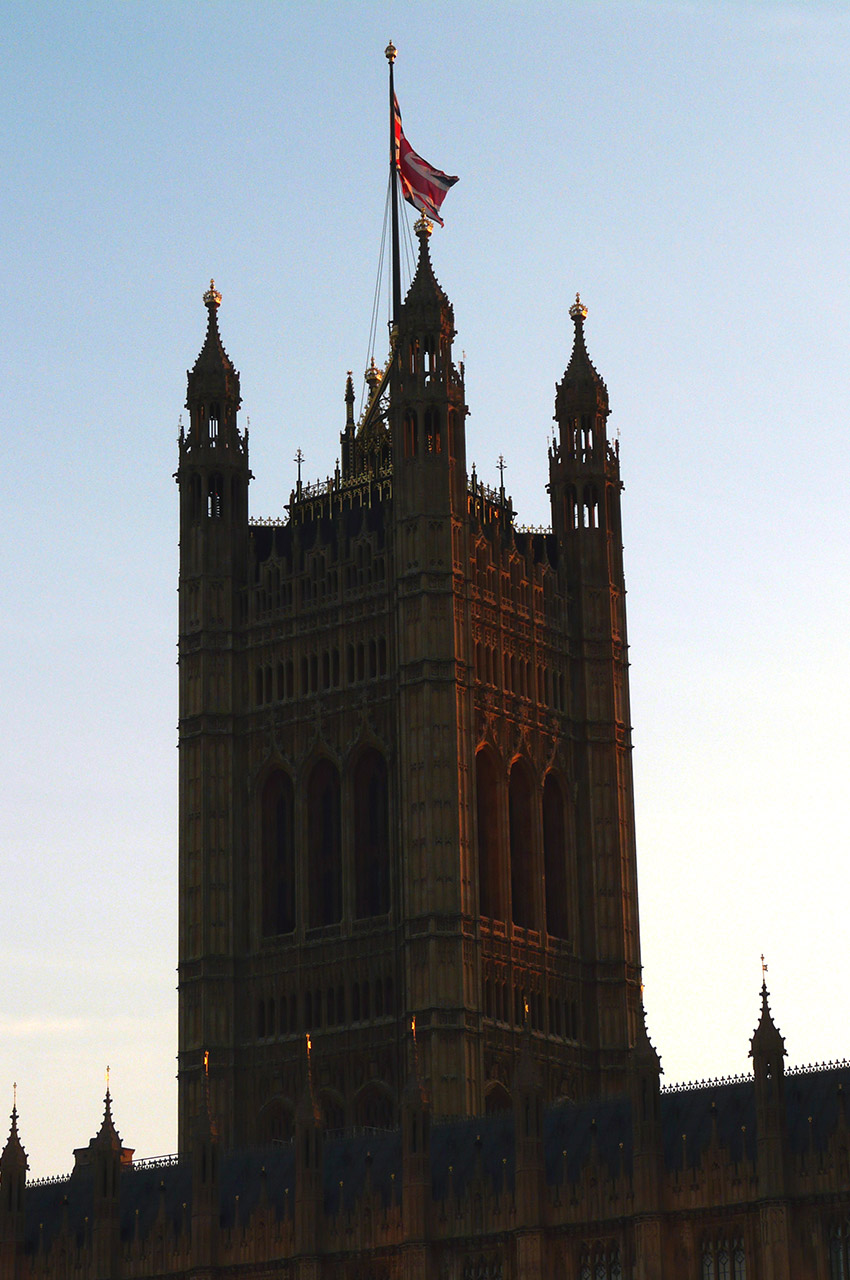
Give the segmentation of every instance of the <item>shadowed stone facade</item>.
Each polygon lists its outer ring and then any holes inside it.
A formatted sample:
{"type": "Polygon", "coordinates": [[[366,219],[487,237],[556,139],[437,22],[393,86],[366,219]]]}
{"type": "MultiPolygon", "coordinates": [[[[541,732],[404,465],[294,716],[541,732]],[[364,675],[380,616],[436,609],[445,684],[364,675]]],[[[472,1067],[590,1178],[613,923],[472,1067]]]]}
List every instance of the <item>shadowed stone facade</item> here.
{"type": "Polygon", "coordinates": [[[663,1090],[641,1003],[619,456],[607,435],[608,393],[585,348],[585,308],[575,302],[573,351],[555,397],[556,436],[549,452],[550,528],[521,529],[506,492],[467,474],[464,368],[453,360],[454,312],[431,267],[427,227],[419,225],[419,262],[383,369],[372,365],[360,420],[349,376],[338,468],[322,485],[296,483],[281,519],[250,519],[248,433],[239,429],[240,379],[218,333],[219,294],[210,285],[206,341],[188,377],[188,425],[180,438],[180,782],[179,1156],[136,1163],[116,1132],[108,1091],[100,1133],[76,1153],[71,1177],[28,1184],[16,1108],[0,1164],[0,1280],[105,1280],[109,1277],[282,1277],[305,1280],[850,1280],[849,1065],[785,1072],[785,1044],[771,1017],[766,988],[751,1045],[753,1076],[663,1090]]]}

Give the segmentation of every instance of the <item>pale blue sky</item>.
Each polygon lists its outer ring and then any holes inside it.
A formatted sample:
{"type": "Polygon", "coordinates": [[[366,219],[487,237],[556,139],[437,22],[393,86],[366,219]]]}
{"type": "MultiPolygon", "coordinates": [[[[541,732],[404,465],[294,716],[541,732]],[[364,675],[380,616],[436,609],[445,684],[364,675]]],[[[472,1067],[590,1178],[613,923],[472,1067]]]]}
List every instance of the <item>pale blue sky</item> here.
{"type": "Polygon", "coordinates": [[[643,951],[649,1025],[669,1081],[743,1070],[758,1009],[759,953],[767,953],[773,1006],[794,1064],[850,1054],[845,991],[848,812],[848,285],[850,6],[818,3],[577,2],[556,4],[6,3],[0,66],[3,282],[0,316],[4,499],[0,509],[3,668],[0,1115],[17,1079],[21,1131],[35,1175],[62,1172],[99,1125],[105,1066],[110,1062],[117,1125],[140,1156],[173,1150],[176,1142],[176,435],[188,368],[204,338],[203,291],[212,275],[225,297],[219,318],[251,421],[252,514],[280,515],[301,447],[310,479],[334,468],[346,369],[364,369],[386,189],[386,41],[397,44],[396,82],[408,137],[431,162],[459,176],[431,245],[436,272],[452,300],[468,377],[468,457],[492,483],[499,453],[521,522],[547,522],[546,451],[555,387],[570,354],[569,305],[578,289],[589,306],[588,348],[608,383],[623,472],[643,951]]]}

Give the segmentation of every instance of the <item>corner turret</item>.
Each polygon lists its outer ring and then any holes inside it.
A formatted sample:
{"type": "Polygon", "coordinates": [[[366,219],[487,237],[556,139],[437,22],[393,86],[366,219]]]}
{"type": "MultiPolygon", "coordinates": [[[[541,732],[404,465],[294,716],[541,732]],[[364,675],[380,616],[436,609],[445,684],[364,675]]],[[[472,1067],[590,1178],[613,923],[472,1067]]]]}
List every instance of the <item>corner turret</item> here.
{"type": "Polygon", "coordinates": [[[628,667],[621,519],[621,488],[618,451],[607,439],[609,404],[606,384],[588,356],[585,338],[586,308],[578,296],[569,313],[575,330],[571,357],[555,395],[556,438],[549,451],[549,488],[561,586],[566,599],[572,655],[570,711],[586,765],[576,793],[575,815],[577,843],[586,853],[579,892],[586,908],[583,946],[599,960],[594,1036],[600,1051],[600,1089],[625,1088],[629,1057],[640,1026],[641,985],[628,667]],[[617,797],[617,845],[603,835],[613,819],[602,798],[606,792],[617,797]],[[607,885],[604,899],[599,896],[598,885],[607,885]]]}
{"type": "Polygon", "coordinates": [[[179,980],[182,1006],[197,1009],[197,1017],[181,1017],[179,1035],[179,1144],[182,1151],[189,1146],[194,1121],[204,1106],[205,1083],[200,1066],[205,1048],[213,1054],[218,1070],[211,1087],[224,1142],[232,1134],[233,1112],[220,1104],[217,1089],[232,1099],[232,1056],[227,1050],[235,1020],[232,986],[224,963],[210,980],[198,962],[203,954],[229,955],[234,935],[230,886],[234,870],[227,858],[209,854],[229,825],[233,794],[232,755],[221,756],[222,727],[235,714],[242,693],[236,677],[234,634],[238,630],[240,594],[247,582],[249,533],[248,524],[248,432],[241,433],[236,422],[241,401],[239,376],[222,343],[217,321],[221,298],[212,281],[202,298],[207,311],[207,331],[200,354],[187,376],[188,433],[181,430],[176,478],[180,490],[179,662],[181,805],[180,895],[192,902],[192,918],[181,917],[179,980]],[[212,918],[202,913],[211,893],[224,907],[212,918]],[[198,816],[191,790],[195,786],[203,797],[203,813],[198,816]],[[191,839],[187,838],[188,812],[193,812],[191,839]]]}
{"type": "Polygon", "coordinates": [[[782,1195],[785,1186],[786,1140],[784,1082],[784,1068],[785,1050],[784,1040],[775,1023],[768,1003],[769,993],[763,976],[761,991],[761,1006],[759,1022],[752,1036],[749,1056],[753,1059],[757,1133],[757,1164],[760,1195],[772,1197],[782,1195]]]}
{"type": "Polygon", "coordinates": [[[0,1275],[12,1278],[19,1274],[24,1246],[26,1177],[28,1161],[18,1133],[18,1115],[15,1096],[11,1117],[11,1128],[0,1158],[0,1275]]]}
{"type": "Polygon", "coordinates": [[[427,219],[421,217],[414,226],[420,243],[417,267],[396,325],[391,392],[393,427],[394,488],[409,511],[439,514],[463,511],[466,499],[465,424],[466,411],[462,376],[452,363],[452,343],[455,333],[453,306],[436,279],[430,257],[429,239],[433,226],[427,219]]]}
{"type": "Polygon", "coordinates": [[[133,1150],[124,1148],[113,1120],[107,1070],[107,1087],[104,1102],[104,1113],[99,1131],[86,1147],[75,1150],[75,1175],[82,1169],[91,1168],[93,1183],[92,1253],[92,1273],[96,1280],[108,1280],[116,1274],[117,1257],[120,1245],[119,1186],[122,1167],[132,1165],[133,1150]]]}

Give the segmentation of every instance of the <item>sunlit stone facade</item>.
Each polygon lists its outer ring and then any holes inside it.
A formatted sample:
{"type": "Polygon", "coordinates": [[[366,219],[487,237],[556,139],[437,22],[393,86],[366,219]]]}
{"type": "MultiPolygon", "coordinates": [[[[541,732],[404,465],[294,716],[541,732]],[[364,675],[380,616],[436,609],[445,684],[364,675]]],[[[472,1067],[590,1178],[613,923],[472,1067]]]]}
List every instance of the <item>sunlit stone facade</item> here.
{"type": "Polygon", "coordinates": [[[850,1277],[850,1064],[785,1072],[785,1048],[762,987],[760,1018],[751,1042],[752,1076],[661,1091],[659,1059],[648,1038],[641,1002],[618,449],[607,439],[608,394],[585,349],[585,310],[576,300],[572,354],[555,396],[556,435],[549,452],[550,528],[521,529],[507,494],[467,473],[464,369],[453,361],[454,312],[434,276],[424,227],[417,271],[399,317],[386,367],[368,370],[369,397],[358,422],[349,376],[338,468],[322,485],[296,484],[280,518],[250,519],[248,437],[239,427],[240,381],[218,331],[219,294],[210,286],[206,340],[188,379],[188,424],[180,439],[180,761],[179,1156],[137,1163],[117,1134],[108,1092],[100,1133],[77,1152],[71,1177],[28,1184],[16,1109],[0,1162],[0,1280],[108,1280],[112,1277],[226,1277],[266,1280],[846,1280],[850,1277]]]}

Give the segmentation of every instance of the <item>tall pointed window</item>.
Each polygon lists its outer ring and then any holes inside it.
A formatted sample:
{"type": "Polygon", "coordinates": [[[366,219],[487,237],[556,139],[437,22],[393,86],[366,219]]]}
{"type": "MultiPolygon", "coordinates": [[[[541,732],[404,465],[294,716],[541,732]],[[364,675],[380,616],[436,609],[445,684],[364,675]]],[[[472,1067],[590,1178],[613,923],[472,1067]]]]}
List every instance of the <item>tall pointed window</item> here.
{"type": "Polygon", "coordinates": [[[569,937],[569,917],[567,893],[567,858],[564,805],[562,790],[556,775],[550,772],[546,776],[543,793],[543,841],[546,911],[546,927],[549,934],[565,939],[569,937]]]}
{"type": "Polygon", "coordinates": [[[425,427],[426,447],[428,452],[439,454],[442,450],[442,437],[440,415],[439,409],[435,406],[430,406],[426,409],[424,423],[425,427]]]}
{"type": "Polygon", "coordinates": [[[330,761],[323,758],[315,764],[309,778],[307,789],[308,914],[309,927],[317,927],[339,922],[342,915],[342,878],[340,836],[340,796],[339,775],[330,761]]]}
{"type": "Polygon", "coordinates": [[[272,936],[291,932],[295,926],[294,792],[291,779],[283,771],[276,771],[268,779],[262,791],[261,802],[262,891],[262,931],[264,936],[272,936]]]}
{"type": "Polygon", "coordinates": [[[476,760],[479,908],[482,916],[504,921],[505,917],[500,832],[500,816],[501,812],[499,778],[495,760],[488,749],[477,752],[476,760]]]}
{"type": "Polygon", "coordinates": [[[218,474],[214,474],[209,478],[208,487],[207,513],[209,518],[216,519],[220,519],[222,515],[222,508],[223,486],[222,477],[218,474]]]}
{"type": "Polygon", "coordinates": [[[534,829],[531,779],[527,769],[521,761],[517,760],[511,769],[509,787],[509,820],[512,920],[516,926],[533,929],[537,927],[534,897],[534,890],[537,879],[535,872],[534,829]]]}
{"type": "Polygon", "coordinates": [[[389,827],[387,769],[383,756],[371,747],[360,756],[353,774],[355,902],[355,916],[361,918],[383,914],[389,910],[389,827]]]}
{"type": "Polygon", "coordinates": [[[404,428],[405,450],[406,456],[411,457],[416,456],[418,449],[418,425],[416,412],[411,409],[407,409],[404,415],[404,428]]]}

